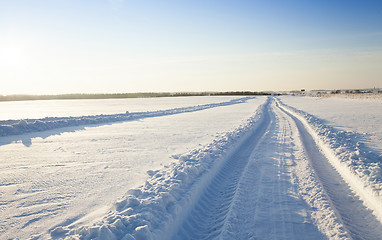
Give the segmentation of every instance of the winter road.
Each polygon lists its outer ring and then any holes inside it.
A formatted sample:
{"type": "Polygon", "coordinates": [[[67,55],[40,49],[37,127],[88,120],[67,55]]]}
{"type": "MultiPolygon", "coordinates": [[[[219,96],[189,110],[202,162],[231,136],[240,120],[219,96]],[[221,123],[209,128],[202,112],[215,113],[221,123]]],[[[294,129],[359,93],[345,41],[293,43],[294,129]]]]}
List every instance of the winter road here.
{"type": "Polygon", "coordinates": [[[291,112],[279,104],[277,99],[273,99],[266,104],[261,124],[241,146],[232,153],[210,183],[206,186],[201,195],[173,232],[172,239],[327,239],[382,239],[382,225],[372,213],[349,187],[321,152],[313,138],[298,118],[291,112]]]}
{"type": "MultiPolygon", "coordinates": [[[[3,161],[1,202],[0,239],[91,239],[106,240],[119,239],[128,240],[209,239],[382,239],[382,196],[380,158],[359,142],[355,133],[330,128],[314,115],[309,115],[291,104],[285,104],[285,98],[257,97],[232,100],[215,103],[212,99],[205,99],[203,104],[146,113],[135,113],[136,118],[145,121],[132,121],[123,114],[118,114],[76,117],[63,120],[87,125],[89,119],[98,123],[93,128],[80,125],[81,132],[77,128],[61,129],[4,137],[1,157],[14,160],[3,161]],[[9,144],[8,138],[17,140],[29,137],[30,141],[9,144]],[[45,135],[50,135],[43,139],[32,137],[45,135]]],[[[31,133],[27,120],[11,127],[31,133]]],[[[300,98],[293,101],[313,101],[300,98]]],[[[45,126],[42,120],[38,126],[45,126]]],[[[192,99],[198,103],[202,99],[192,99]]]]}

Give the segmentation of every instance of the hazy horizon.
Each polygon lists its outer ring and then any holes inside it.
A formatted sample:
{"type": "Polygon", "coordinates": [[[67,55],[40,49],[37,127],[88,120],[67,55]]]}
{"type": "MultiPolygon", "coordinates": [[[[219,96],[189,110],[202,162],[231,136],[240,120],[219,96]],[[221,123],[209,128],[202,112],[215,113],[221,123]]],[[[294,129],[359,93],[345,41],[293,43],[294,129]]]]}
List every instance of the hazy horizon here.
{"type": "Polygon", "coordinates": [[[101,0],[91,1],[24,1],[5,0],[0,2],[0,95],[23,94],[114,93],[161,92],[286,91],[304,89],[361,89],[382,87],[382,1],[328,1],[310,2],[298,0],[278,1],[199,1],[184,2],[166,0],[162,1],[101,0]]]}

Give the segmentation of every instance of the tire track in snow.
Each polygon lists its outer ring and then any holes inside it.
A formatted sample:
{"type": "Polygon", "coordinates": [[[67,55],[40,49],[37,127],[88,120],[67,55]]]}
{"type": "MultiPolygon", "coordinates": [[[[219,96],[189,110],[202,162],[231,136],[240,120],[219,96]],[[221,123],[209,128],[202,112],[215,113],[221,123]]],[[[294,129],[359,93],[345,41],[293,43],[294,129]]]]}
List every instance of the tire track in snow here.
{"type": "Polygon", "coordinates": [[[290,123],[286,121],[284,116],[275,113],[272,107],[271,118],[271,124],[269,132],[254,149],[250,157],[249,163],[243,174],[242,180],[238,186],[237,197],[232,205],[232,210],[227,219],[226,224],[220,239],[308,239],[323,239],[324,237],[318,230],[310,217],[309,211],[309,207],[299,195],[298,185],[294,183],[296,180],[292,170],[296,164],[292,142],[293,141],[290,123]]]}
{"type": "Polygon", "coordinates": [[[219,237],[225,223],[227,215],[230,211],[231,205],[236,193],[238,184],[242,175],[244,169],[248,163],[249,157],[255,147],[268,132],[271,123],[270,118],[269,107],[266,107],[264,116],[260,125],[251,135],[246,142],[233,153],[230,158],[205,189],[202,195],[191,211],[183,221],[178,231],[172,239],[215,239],[219,237]]]}
{"type": "Polygon", "coordinates": [[[292,183],[293,176],[290,169],[295,165],[294,161],[293,150],[291,146],[291,130],[290,123],[274,112],[269,103],[265,110],[266,112],[262,131],[252,135],[236,152],[204,191],[200,199],[186,218],[177,234],[173,239],[304,239],[308,236],[313,239],[323,239],[324,237],[318,230],[311,219],[308,211],[309,207],[299,195],[297,185],[292,183]]]}
{"type": "MultiPolygon", "coordinates": [[[[342,183],[342,179],[333,169],[326,158],[321,153],[312,136],[299,121],[273,101],[265,104],[253,132],[246,133],[245,138],[226,155],[223,162],[203,175],[213,179],[207,185],[204,181],[191,181],[193,187],[181,192],[185,200],[168,215],[167,202],[153,201],[141,202],[140,208],[130,204],[130,199],[135,199],[139,204],[139,198],[132,197],[119,203],[121,207],[116,216],[113,212],[106,220],[96,227],[74,229],[71,233],[69,229],[58,228],[54,230],[58,234],[67,231],[69,240],[71,235],[81,233],[82,238],[107,239],[142,239],[202,239],[350,239],[381,239],[378,223],[372,215],[363,214],[368,211],[349,189],[347,185],[342,183]],[[138,209],[133,216],[124,216],[128,211],[133,212],[133,207],[138,209]],[[161,212],[161,206],[165,206],[165,211],[161,212]],[[167,214],[167,218],[156,217],[167,214]],[[138,223],[134,222],[138,218],[138,223]]],[[[135,196],[141,197],[142,191],[135,196]]]]}
{"type": "MultiPolygon", "coordinates": [[[[173,239],[323,239],[327,238],[342,239],[381,239],[382,234],[380,224],[371,213],[353,193],[319,150],[312,137],[306,130],[301,122],[278,106],[278,104],[274,103],[264,108],[266,112],[262,129],[250,137],[228,160],[226,164],[206,188],[199,200],[184,220],[173,239]],[[303,159],[309,160],[313,175],[316,180],[315,191],[323,192],[323,195],[317,195],[319,204],[314,206],[310,205],[302,198],[300,186],[304,184],[294,173],[296,162],[303,159]],[[294,156],[296,141],[303,143],[298,149],[303,158],[294,156]],[[312,212],[318,213],[319,223],[311,216],[312,212]],[[319,229],[318,224],[324,224],[327,229],[319,229]],[[330,214],[334,216],[327,217],[321,214],[330,214]],[[319,205],[319,209],[314,208],[319,205]]],[[[304,171],[310,172],[304,169],[296,169],[304,171]]]]}
{"type": "Polygon", "coordinates": [[[373,240],[382,239],[382,225],[372,213],[349,187],[340,175],[329,162],[327,158],[323,155],[310,134],[306,129],[302,122],[278,104],[277,107],[292,119],[297,126],[301,140],[305,149],[305,153],[319,180],[332,206],[335,210],[337,216],[341,219],[344,226],[347,230],[352,239],[368,239],[373,240]]]}

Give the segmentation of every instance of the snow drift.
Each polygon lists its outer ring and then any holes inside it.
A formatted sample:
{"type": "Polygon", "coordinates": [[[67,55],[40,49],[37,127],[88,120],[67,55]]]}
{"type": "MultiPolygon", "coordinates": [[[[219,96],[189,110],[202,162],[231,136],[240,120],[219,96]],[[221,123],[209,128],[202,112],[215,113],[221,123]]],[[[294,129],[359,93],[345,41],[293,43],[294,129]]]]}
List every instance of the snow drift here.
{"type": "Polygon", "coordinates": [[[365,203],[373,212],[382,223],[382,156],[370,150],[365,144],[361,142],[361,136],[355,132],[340,130],[325,124],[325,120],[316,117],[303,111],[287,105],[280,100],[278,102],[285,110],[294,115],[301,120],[307,129],[315,139],[317,144],[333,166],[337,170],[352,189],[365,203]]]}
{"type": "Polygon", "coordinates": [[[64,238],[65,239],[137,239],[160,239],[165,236],[169,235],[195,202],[204,187],[222,166],[229,155],[235,149],[254,131],[261,125],[265,107],[270,101],[269,100],[261,106],[259,108],[254,115],[238,128],[221,136],[216,138],[213,142],[204,147],[179,156],[173,156],[179,160],[168,167],[161,170],[153,171],[148,171],[150,178],[146,181],[145,185],[138,188],[129,190],[125,197],[116,202],[114,208],[99,222],[92,226],[58,226],[50,231],[52,239],[64,238]]]}

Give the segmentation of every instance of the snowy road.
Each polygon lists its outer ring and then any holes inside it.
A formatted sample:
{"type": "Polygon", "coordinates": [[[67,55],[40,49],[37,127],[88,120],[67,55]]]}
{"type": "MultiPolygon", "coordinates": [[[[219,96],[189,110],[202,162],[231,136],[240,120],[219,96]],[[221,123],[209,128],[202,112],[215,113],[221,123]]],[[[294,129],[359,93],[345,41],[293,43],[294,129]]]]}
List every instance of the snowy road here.
{"type": "Polygon", "coordinates": [[[346,132],[324,125],[324,121],[285,104],[282,98],[269,97],[231,101],[184,108],[176,108],[139,121],[126,122],[70,131],[58,129],[59,135],[47,133],[46,139],[31,138],[30,145],[19,142],[0,146],[2,156],[13,161],[2,161],[2,196],[1,209],[3,216],[0,227],[6,233],[0,239],[18,238],[89,239],[109,240],[114,239],[134,240],[147,239],[246,239],[382,239],[382,171],[380,158],[365,145],[360,144],[354,132],[346,132]],[[25,159],[15,156],[19,150],[26,155],[25,159]],[[44,159],[37,153],[44,152],[44,159]],[[25,173],[33,173],[28,178],[25,173]]]}
{"type": "Polygon", "coordinates": [[[265,109],[266,113],[263,118],[260,128],[253,132],[246,142],[236,150],[211,182],[205,188],[198,200],[175,233],[174,239],[324,239],[328,237],[338,239],[382,239],[382,225],[349,188],[342,178],[332,167],[301,122],[291,114],[283,109],[277,102],[273,102],[265,109]]]}
{"type": "Polygon", "coordinates": [[[53,238],[81,239],[242,239],[382,239],[382,225],[379,219],[382,204],[378,195],[369,194],[367,188],[357,187],[357,176],[340,169],[333,159],[329,157],[324,144],[318,141],[310,126],[302,116],[275,98],[269,98],[267,102],[259,107],[254,117],[249,120],[246,125],[215,141],[203,149],[181,156],[180,162],[165,170],[153,172],[152,176],[144,186],[130,191],[103,220],[95,225],[75,228],[59,227],[52,232],[53,238]]]}

